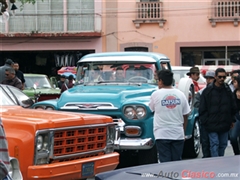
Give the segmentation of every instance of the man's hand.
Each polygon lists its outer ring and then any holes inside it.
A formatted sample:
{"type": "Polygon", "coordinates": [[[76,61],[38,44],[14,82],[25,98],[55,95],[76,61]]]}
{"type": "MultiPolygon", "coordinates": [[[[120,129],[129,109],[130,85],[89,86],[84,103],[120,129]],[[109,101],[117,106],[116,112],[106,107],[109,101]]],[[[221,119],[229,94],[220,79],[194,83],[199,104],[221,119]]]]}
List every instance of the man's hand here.
{"type": "Polygon", "coordinates": [[[231,130],[234,126],[235,124],[236,123],[232,123],[230,127],[231,130]]]}

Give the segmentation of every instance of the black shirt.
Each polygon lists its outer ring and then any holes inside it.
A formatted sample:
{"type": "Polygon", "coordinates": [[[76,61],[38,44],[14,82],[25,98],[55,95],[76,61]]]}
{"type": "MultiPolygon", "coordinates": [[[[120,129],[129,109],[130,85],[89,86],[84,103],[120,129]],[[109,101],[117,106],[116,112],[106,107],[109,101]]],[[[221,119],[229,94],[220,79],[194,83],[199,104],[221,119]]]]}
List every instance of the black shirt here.
{"type": "Polygon", "coordinates": [[[22,83],[25,83],[25,80],[23,72],[19,70],[16,71],[16,76],[20,79],[22,83]]]}

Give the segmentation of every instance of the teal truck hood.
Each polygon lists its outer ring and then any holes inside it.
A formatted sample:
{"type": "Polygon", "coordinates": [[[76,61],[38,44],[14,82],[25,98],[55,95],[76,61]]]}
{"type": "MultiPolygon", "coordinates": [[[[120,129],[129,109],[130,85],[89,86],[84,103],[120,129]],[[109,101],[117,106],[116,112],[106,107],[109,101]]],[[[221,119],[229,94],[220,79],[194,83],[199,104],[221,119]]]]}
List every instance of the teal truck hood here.
{"type": "Polygon", "coordinates": [[[116,107],[120,107],[123,102],[126,103],[134,102],[139,101],[137,102],[144,101],[149,101],[150,95],[157,89],[157,85],[142,84],[140,85],[124,85],[118,86],[120,85],[108,85],[86,86],[80,85],[73,87],[75,88],[70,89],[62,94],[58,102],[58,107],[62,107],[68,103],[68,104],[79,103],[85,103],[94,102],[111,103],[116,107]]]}

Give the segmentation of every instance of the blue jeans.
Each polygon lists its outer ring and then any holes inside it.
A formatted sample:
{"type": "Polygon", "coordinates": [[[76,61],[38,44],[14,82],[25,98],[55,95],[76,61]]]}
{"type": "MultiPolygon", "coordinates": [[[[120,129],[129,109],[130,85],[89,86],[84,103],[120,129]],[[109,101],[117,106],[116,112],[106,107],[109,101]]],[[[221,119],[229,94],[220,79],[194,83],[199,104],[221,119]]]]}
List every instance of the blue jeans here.
{"type": "Polygon", "coordinates": [[[184,145],[184,140],[171,140],[157,139],[156,141],[156,145],[158,152],[159,156],[159,160],[161,163],[165,162],[181,160],[182,158],[183,149],[184,145]]]}
{"type": "Polygon", "coordinates": [[[237,120],[235,124],[234,123],[234,127],[230,130],[230,139],[234,154],[237,155],[239,155],[240,153],[239,147],[240,137],[240,120],[237,120]],[[238,140],[239,137],[239,142],[238,140]]]}
{"type": "Polygon", "coordinates": [[[210,145],[211,157],[212,157],[224,156],[224,153],[227,146],[228,140],[228,131],[219,133],[213,132],[209,132],[208,136],[209,136],[210,145]]]}

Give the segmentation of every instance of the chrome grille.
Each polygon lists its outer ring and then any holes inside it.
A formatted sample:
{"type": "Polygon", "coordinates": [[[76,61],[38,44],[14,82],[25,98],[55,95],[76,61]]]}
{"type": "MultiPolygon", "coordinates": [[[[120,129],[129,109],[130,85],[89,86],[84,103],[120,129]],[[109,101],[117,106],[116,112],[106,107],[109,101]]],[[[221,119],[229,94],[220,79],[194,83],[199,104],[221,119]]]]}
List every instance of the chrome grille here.
{"type": "Polygon", "coordinates": [[[76,106],[80,108],[90,108],[105,107],[115,107],[110,103],[68,103],[64,106],[76,106]]]}
{"type": "Polygon", "coordinates": [[[54,137],[54,147],[53,154],[55,157],[59,156],[70,155],[72,154],[86,152],[95,150],[104,149],[106,145],[106,143],[107,127],[92,127],[88,128],[83,128],[67,130],[60,130],[55,132],[54,137]]]}

